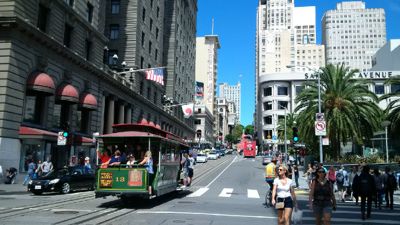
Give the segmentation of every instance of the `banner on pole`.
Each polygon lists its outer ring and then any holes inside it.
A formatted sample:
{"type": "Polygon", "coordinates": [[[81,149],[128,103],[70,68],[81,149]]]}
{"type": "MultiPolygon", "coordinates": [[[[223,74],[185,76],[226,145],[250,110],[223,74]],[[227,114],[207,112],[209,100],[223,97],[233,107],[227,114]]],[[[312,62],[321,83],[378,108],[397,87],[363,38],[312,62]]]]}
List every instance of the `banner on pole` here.
{"type": "Polygon", "coordinates": [[[182,110],[184,115],[184,119],[185,117],[186,119],[191,117],[193,115],[193,111],[194,105],[193,103],[188,103],[190,104],[182,105],[182,110]]]}

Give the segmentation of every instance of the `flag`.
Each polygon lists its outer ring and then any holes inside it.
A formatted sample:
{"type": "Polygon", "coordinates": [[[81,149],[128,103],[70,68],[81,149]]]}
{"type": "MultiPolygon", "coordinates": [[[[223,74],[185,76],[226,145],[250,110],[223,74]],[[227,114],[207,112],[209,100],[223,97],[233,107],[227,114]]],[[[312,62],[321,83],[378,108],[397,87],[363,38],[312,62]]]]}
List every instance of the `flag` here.
{"type": "Polygon", "coordinates": [[[145,71],[146,75],[146,79],[154,81],[162,85],[164,85],[164,75],[163,77],[164,69],[162,68],[152,68],[154,69],[149,69],[145,71]]]}
{"type": "Polygon", "coordinates": [[[193,110],[194,104],[192,103],[188,103],[190,104],[182,105],[182,110],[184,114],[184,118],[188,118],[192,116],[193,114],[193,110]]]}

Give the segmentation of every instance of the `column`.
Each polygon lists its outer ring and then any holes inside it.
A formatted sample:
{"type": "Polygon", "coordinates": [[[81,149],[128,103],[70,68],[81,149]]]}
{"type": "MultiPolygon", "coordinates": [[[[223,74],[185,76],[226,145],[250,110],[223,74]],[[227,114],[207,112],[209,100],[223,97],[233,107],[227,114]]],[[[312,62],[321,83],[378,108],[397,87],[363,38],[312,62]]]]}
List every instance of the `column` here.
{"type": "Polygon", "coordinates": [[[120,124],[124,123],[125,115],[125,107],[124,103],[121,102],[119,106],[119,109],[118,122],[120,124]]]}
{"type": "Polygon", "coordinates": [[[125,118],[125,122],[129,124],[132,123],[132,110],[131,106],[127,106],[126,109],[125,118]]]}
{"type": "Polygon", "coordinates": [[[112,133],[112,126],[114,122],[114,107],[115,101],[113,97],[109,97],[108,112],[107,119],[106,132],[108,133],[112,133]]]}

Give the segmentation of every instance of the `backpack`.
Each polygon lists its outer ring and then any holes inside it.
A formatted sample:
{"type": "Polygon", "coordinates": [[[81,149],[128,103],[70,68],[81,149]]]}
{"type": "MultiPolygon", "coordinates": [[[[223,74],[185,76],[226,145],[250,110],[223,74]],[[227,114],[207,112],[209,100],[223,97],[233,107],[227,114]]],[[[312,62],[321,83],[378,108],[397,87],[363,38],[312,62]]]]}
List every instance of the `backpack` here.
{"type": "Polygon", "coordinates": [[[339,183],[343,183],[344,179],[343,173],[340,171],[338,171],[336,175],[336,181],[339,183]]]}
{"type": "Polygon", "coordinates": [[[393,174],[389,174],[388,177],[387,181],[387,185],[388,189],[392,190],[396,190],[397,188],[397,182],[395,176],[393,174]]]}

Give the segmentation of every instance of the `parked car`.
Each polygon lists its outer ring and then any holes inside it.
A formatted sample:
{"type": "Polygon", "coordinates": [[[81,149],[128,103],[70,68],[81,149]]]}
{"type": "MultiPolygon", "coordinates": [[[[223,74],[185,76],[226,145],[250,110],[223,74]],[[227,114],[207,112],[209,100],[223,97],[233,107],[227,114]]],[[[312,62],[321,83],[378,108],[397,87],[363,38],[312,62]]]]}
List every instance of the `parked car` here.
{"type": "Polygon", "coordinates": [[[213,151],[210,151],[208,155],[208,159],[213,160],[219,159],[218,158],[218,154],[215,150],[211,150],[213,151]]]}
{"type": "Polygon", "coordinates": [[[262,159],[262,165],[266,165],[272,161],[272,157],[270,156],[264,156],[262,159]]]}
{"type": "Polygon", "coordinates": [[[94,190],[95,186],[95,174],[92,170],[86,171],[84,167],[80,166],[76,166],[52,171],[45,176],[41,176],[37,178],[30,181],[28,185],[28,191],[29,191],[36,195],[40,195],[44,192],[59,192],[63,194],[66,194],[72,191],[79,190],[94,190]]]}
{"type": "Polygon", "coordinates": [[[222,150],[218,150],[220,156],[225,156],[225,149],[220,149],[222,150]]]}
{"type": "Polygon", "coordinates": [[[203,163],[207,162],[207,155],[203,154],[200,154],[200,152],[197,156],[197,163],[203,163]]]}

